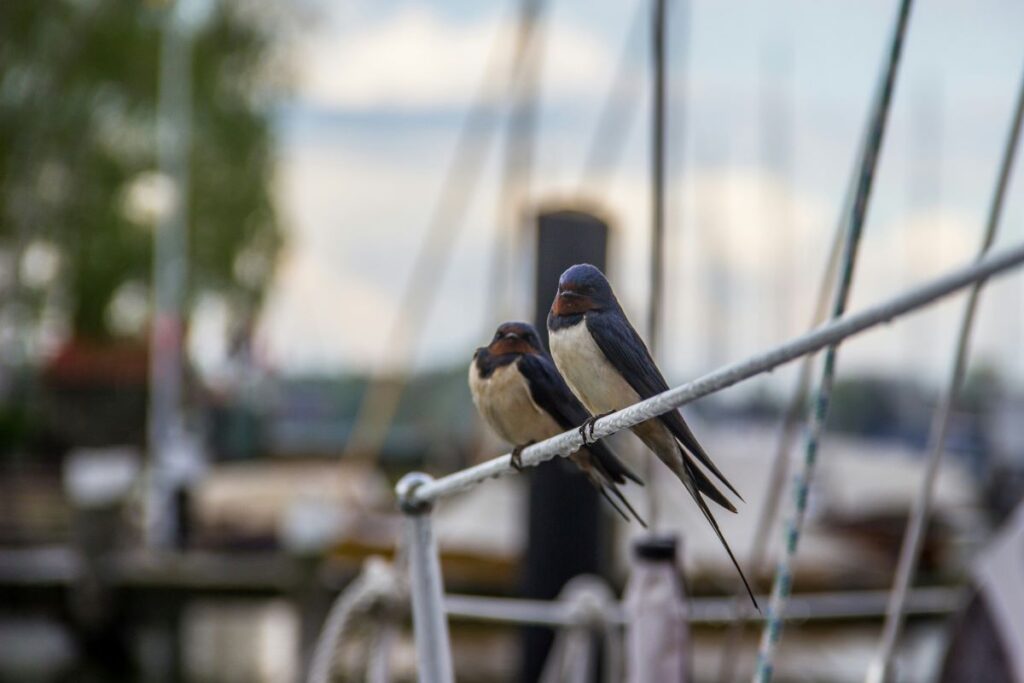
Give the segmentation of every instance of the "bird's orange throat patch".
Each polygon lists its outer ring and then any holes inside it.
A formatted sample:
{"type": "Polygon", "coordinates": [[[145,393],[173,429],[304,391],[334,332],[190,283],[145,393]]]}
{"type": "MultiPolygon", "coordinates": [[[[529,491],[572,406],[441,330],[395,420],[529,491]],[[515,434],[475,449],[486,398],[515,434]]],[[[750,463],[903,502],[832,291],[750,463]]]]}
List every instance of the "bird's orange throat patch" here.
{"type": "Polygon", "coordinates": [[[535,351],[526,340],[517,338],[515,339],[508,339],[502,338],[492,343],[489,348],[490,352],[494,355],[517,354],[529,354],[535,351]]]}
{"type": "Polygon", "coordinates": [[[581,314],[586,312],[592,308],[592,303],[589,298],[583,295],[572,293],[559,293],[556,297],[552,307],[553,313],[557,316],[565,316],[581,314]]]}

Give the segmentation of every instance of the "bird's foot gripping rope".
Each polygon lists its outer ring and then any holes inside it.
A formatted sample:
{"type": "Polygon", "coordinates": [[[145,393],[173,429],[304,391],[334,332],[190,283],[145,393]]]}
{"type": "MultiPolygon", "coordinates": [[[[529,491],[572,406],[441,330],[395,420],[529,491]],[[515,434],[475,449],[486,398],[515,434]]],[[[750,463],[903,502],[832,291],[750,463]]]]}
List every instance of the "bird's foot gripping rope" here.
{"type": "Polygon", "coordinates": [[[598,440],[594,435],[595,424],[598,420],[611,415],[618,411],[614,410],[592,416],[582,423],[578,429],[580,436],[583,441],[583,446],[591,444],[598,440]]]}
{"type": "Polygon", "coordinates": [[[521,456],[523,450],[528,447],[536,443],[536,441],[532,440],[527,443],[515,446],[510,454],[510,464],[516,471],[522,473],[523,467],[521,456]]]}

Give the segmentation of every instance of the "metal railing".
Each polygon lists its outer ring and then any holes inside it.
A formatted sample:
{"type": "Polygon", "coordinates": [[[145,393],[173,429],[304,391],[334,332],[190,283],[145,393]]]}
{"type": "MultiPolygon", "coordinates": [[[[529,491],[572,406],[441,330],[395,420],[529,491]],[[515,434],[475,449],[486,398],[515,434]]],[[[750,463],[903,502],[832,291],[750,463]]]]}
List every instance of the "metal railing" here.
{"type": "MultiPolygon", "coordinates": [[[[579,615],[563,602],[454,594],[446,594],[445,608],[449,618],[470,621],[522,625],[541,625],[559,628],[585,625],[579,615]]],[[[828,620],[877,618],[885,616],[889,590],[860,590],[853,591],[794,594],[784,619],[797,622],[828,620]]],[[[912,589],[906,594],[906,614],[916,616],[942,615],[956,612],[964,603],[968,594],[965,589],[949,587],[912,589]]],[[[757,614],[737,614],[731,597],[701,597],[689,599],[689,619],[690,624],[713,625],[727,624],[738,618],[751,621],[761,620],[757,614]]],[[[624,627],[627,622],[625,613],[620,604],[613,604],[606,618],[613,623],[624,627]]]]}
{"type": "MultiPolygon", "coordinates": [[[[578,674],[589,669],[592,651],[578,646],[581,639],[590,645],[593,634],[603,636],[605,660],[602,677],[606,681],[620,681],[624,667],[623,650],[624,630],[630,623],[628,603],[616,600],[612,588],[599,577],[583,575],[570,582],[556,600],[542,600],[458,594],[443,595],[443,610],[450,620],[517,626],[542,625],[554,629],[564,643],[561,661],[552,661],[549,669],[572,668],[578,674]],[[572,642],[588,653],[573,652],[572,642]]],[[[361,572],[336,598],[317,641],[307,679],[308,683],[326,683],[334,678],[336,667],[346,666],[336,657],[345,640],[369,623],[371,632],[378,636],[361,650],[369,681],[389,681],[397,627],[408,618],[409,588],[399,557],[393,562],[374,556],[366,561],[361,572]]],[[[799,624],[816,621],[877,619],[885,615],[890,593],[882,589],[796,594],[792,598],[784,620],[799,624]]],[[[905,614],[922,617],[944,616],[963,608],[970,591],[961,587],[934,587],[909,590],[905,597],[905,614]]],[[[723,625],[737,619],[752,621],[761,618],[751,614],[737,615],[732,596],[689,598],[687,602],[687,622],[692,625],[723,625]]]]}

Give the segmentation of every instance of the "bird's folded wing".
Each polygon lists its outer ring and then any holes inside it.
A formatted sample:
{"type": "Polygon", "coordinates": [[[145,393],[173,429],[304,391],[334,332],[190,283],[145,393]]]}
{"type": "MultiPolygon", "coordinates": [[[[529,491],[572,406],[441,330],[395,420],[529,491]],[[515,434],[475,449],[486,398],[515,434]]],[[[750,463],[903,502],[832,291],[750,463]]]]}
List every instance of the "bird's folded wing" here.
{"type": "MultiPolygon", "coordinates": [[[[518,368],[527,381],[533,401],[553,418],[563,429],[568,430],[581,425],[592,416],[569,388],[552,361],[547,357],[535,355],[523,355],[518,362],[518,368]]],[[[599,441],[587,447],[597,462],[601,471],[613,482],[623,484],[626,478],[642,485],[642,480],[623,463],[604,443],[599,441]]]]}
{"type": "MultiPolygon", "coordinates": [[[[592,337],[607,359],[641,398],[645,399],[665,391],[669,388],[643,341],[621,313],[590,311],[585,318],[585,323],[592,337]]],[[[678,410],[673,410],[658,417],[686,449],[730,490],[742,500],[741,496],[719,470],[696,439],[678,410]]]]}

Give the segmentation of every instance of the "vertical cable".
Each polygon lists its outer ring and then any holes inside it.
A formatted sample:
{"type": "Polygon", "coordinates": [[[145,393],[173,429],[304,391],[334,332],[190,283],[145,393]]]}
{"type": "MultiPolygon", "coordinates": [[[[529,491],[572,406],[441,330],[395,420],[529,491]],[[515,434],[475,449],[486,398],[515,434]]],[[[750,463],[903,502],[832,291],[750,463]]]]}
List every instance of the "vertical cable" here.
{"type": "MultiPolygon", "coordinates": [[[[769,472],[765,498],[759,511],[751,544],[746,563],[747,570],[753,580],[760,575],[767,551],[770,533],[778,514],[792,450],[797,436],[797,427],[806,411],[807,399],[810,392],[814,355],[807,355],[801,359],[796,385],[785,412],[777,446],[769,472]]],[[[734,600],[735,617],[723,648],[719,671],[719,683],[729,683],[735,679],[735,672],[739,662],[738,649],[750,615],[754,611],[742,581],[738,580],[734,600]]],[[[843,231],[840,223],[836,231],[819,287],[818,297],[809,328],[812,329],[825,320],[828,313],[829,297],[837,269],[843,243],[843,231]]]]}
{"type": "Polygon", "coordinates": [[[619,59],[612,82],[606,94],[588,145],[577,194],[601,198],[605,195],[610,173],[620,162],[624,146],[636,118],[637,104],[640,100],[639,93],[640,80],[635,77],[632,57],[636,47],[644,35],[646,13],[644,3],[637,3],[619,59]]]}
{"type": "Polygon", "coordinates": [[[519,280],[527,257],[523,248],[524,208],[529,205],[531,177],[535,151],[538,110],[537,93],[543,55],[543,33],[542,13],[546,8],[546,0],[520,0],[518,26],[510,68],[509,112],[504,133],[504,161],[500,183],[495,222],[496,234],[491,255],[490,294],[486,300],[484,339],[489,337],[496,325],[516,315],[518,290],[513,283],[519,280]]]}
{"type": "MultiPolygon", "coordinates": [[[[649,265],[650,282],[647,317],[647,338],[652,357],[657,358],[658,342],[660,331],[664,278],[663,256],[665,205],[664,191],[665,179],[665,96],[666,0],[653,0],[652,13],[652,81],[651,176],[651,225],[649,265]]],[[[647,453],[646,469],[648,516],[651,532],[657,532],[660,512],[656,481],[656,458],[653,453],[647,453]]]]}
{"type": "MultiPolygon", "coordinates": [[[[478,187],[494,130],[500,118],[495,101],[503,88],[513,89],[518,72],[513,69],[506,80],[496,75],[503,63],[503,45],[500,39],[493,44],[477,94],[460,127],[453,156],[446,171],[437,202],[432,211],[424,239],[417,253],[386,342],[386,356],[399,365],[393,379],[381,372],[371,377],[357,410],[352,431],[345,448],[347,455],[363,455],[370,459],[376,459],[399,406],[416,342],[440,290],[437,283],[450,260],[454,244],[471,199],[478,187]]],[[[527,33],[522,39],[529,40],[532,34],[527,33]]]]}
{"type": "MultiPolygon", "coordinates": [[[[784,414],[782,428],[770,470],[765,498],[759,512],[747,560],[748,571],[754,576],[759,576],[766,558],[770,533],[778,515],[782,500],[791,453],[797,437],[797,428],[806,413],[811,386],[814,355],[808,355],[801,359],[796,385],[784,414]]],[[[810,331],[826,320],[829,313],[829,305],[844,244],[845,228],[855,195],[858,172],[862,165],[865,142],[870,131],[866,128],[857,146],[857,153],[838,216],[826,264],[819,283],[817,298],[809,327],[810,331]]],[[[736,618],[723,650],[719,676],[720,683],[728,683],[733,680],[738,658],[734,655],[749,619],[736,618]]],[[[744,584],[736,580],[735,601],[737,617],[748,614],[751,610],[744,584]]]]}
{"type": "Polygon", "coordinates": [[[147,426],[147,447],[149,463],[145,517],[145,541],[150,547],[166,548],[172,545],[179,532],[174,512],[175,488],[181,484],[175,480],[175,453],[170,443],[184,426],[183,399],[183,337],[188,275],[188,230],[190,195],[190,150],[192,135],[192,57],[194,30],[182,17],[182,8],[179,2],[167,9],[161,36],[158,90],[157,153],[159,170],[173,182],[172,200],[167,211],[161,213],[154,236],[153,261],[153,314],[150,328],[149,399],[147,426]]]}
{"type": "MultiPolygon", "coordinates": [[[[808,490],[812,480],[820,438],[827,415],[834,377],[838,343],[827,347],[821,378],[814,397],[812,418],[809,425],[802,468],[794,484],[794,512],[785,532],[785,550],[777,569],[766,622],[762,635],[754,681],[764,683],[772,679],[774,655],[781,637],[783,613],[791,590],[793,565],[806,512],[808,490]]],[[[901,0],[881,89],[874,104],[871,129],[864,152],[845,242],[840,279],[832,307],[832,320],[841,317],[845,311],[851,287],[856,258],[885,129],[911,6],[911,0],[901,0]]]]}
{"type": "MultiPolygon", "coordinates": [[[[962,387],[967,365],[971,332],[982,285],[983,281],[972,286],[963,312],[949,382],[933,418],[929,440],[929,454],[927,464],[905,533],[879,648],[866,677],[870,683],[880,683],[890,679],[892,660],[902,627],[908,590],[917,568],[926,524],[931,510],[934,487],[945,446],[951,412],[962,387]]],[[[1024,112],[1024,78],[1022,78],[1017,97],[1016,106],[1004,149],[996,185],[989,209],[985,230],[978,254],[979,261],[987,253],[995,239],[1004,203],[1005,193],[1013,168],[1024,112]]]]}

